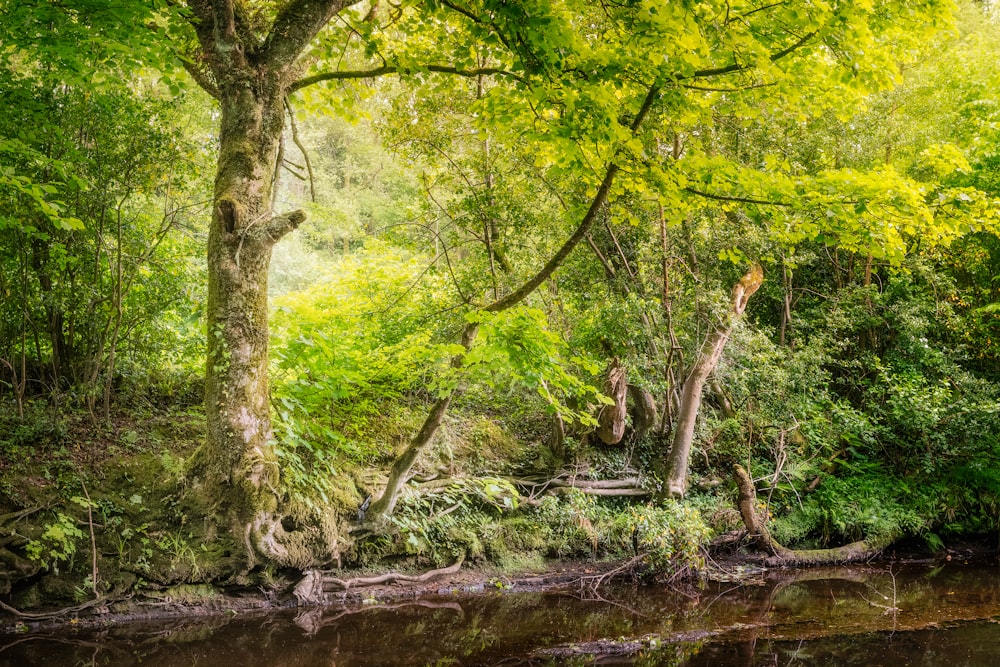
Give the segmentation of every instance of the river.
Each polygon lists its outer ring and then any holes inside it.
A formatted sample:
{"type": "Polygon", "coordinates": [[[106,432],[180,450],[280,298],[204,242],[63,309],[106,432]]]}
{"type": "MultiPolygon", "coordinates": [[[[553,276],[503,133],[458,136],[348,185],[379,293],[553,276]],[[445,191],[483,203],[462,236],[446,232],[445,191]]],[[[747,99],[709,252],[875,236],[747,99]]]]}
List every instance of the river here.
{"type": "Polygon", "coordinates": [[[448,593],[420,601],[241,615],[221,615],[80,629],[67,628],[2,637],[0,643],[0,666],[75,665],[183,667],[331,667],[493,665],[622,665],[688,667],[827,665],[982,667],[1000,665],[1000,566],[952,563],[935,565],[871,565],[762,573],[751,577],[750,583],[711,582],[681,591],[663,587],[618,587],[600,592],[573,590],[558,594],[503,592],[470,595],[448,593]]]}

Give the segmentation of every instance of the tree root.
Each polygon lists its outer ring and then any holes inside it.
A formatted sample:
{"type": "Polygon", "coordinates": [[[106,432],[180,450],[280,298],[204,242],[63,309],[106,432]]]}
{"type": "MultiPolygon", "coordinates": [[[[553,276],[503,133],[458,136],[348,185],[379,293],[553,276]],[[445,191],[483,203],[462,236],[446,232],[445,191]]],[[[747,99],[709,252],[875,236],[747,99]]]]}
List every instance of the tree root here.
{"type": "Polygon", "coordinates": [[[510,477],[509,481],[518,486],[531,489],[532,495],[536,495],[536,489],[541,489],[540,493],[566,493],[572,488],[586,494],[604,496],[641,496],[650,495],[650,491],[641,487],[641,479],[633,477],[616,480],[594,480],[566,479],[557,477],[549,480],[517,479],[510,477]]]}
{"type": "Polygon", "coordinates": [[[761,521],[756,512],[756,492],[751,480],[745,469],[740,465],[735,465],[734,472],[739,492],[738,507],[748,534],[761,548],[769,552],[772,556],[763,560],[765,565],[774,567],[796,565],[811,566],[837,564],[868,561],[876,557],[898,537],[893,535],[858,541],[839,547],[824,549],[796,550],[790,549],[777,542],[770,534],[765,524],[761,521]]]}
{"type": "Polygon", "coordinates": [[[21,619],[28,620],[52,620],[72,613],[76,613],[104,604],[123,601],[129,598],[122,598],[117,600],[99,599],[94,599],[78,605],[64,608],[50,612],[36,613],[23,612],[1,601],[0,602],[0,609],[21,619]]]}
{"type": "Polygon", "coordinates": [[[466,556],[463,552],[455,563],[447,567],[429,571],[419,575],[410,575],[394,572],[368,577],[360,577],[348,579],[340,579],[322,571],[314,570],[306,572],[303,578],[295,588],[294,594],[300,605],[307,604],[318,604],[324,601],[326,592],[342,592],[354,588],[399,582],[414,583],[422,583],[437,577],[457,573],[460,569],[466,556]]]}

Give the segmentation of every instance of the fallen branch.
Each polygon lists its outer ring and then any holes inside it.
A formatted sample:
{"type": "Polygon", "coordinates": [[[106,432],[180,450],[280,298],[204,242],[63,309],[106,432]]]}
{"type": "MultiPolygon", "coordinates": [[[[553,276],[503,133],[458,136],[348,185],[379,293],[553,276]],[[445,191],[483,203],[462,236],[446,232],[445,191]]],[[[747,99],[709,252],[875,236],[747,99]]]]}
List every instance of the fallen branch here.
{"type": "Polygon", "coordinates": [[[45,506],[37,506],[35,507],[0,515],[0,525],[5,524],[10,521],[16,521],[20,519],[48,508],[45,506]]]}
{"type": "Polygon", "coordinates": [[[575,489],[585,494],[603,496],[639,496],[650,495],[650,491],[641,487],[641,480],[636,477],[627,478],[616,480],[591,480],[557,478],[545,480],[519,479],[511,478],[507,480],[518,486],[534,490],[542,487],[541,493],[567,493],[571,489],[575,489]]]}
{"type": "Polygon", "coordinates": [[[464,552],[453,565],[443,568],[426,572],[420,575],[409,575],[393,572],[370,577],[361,577],[349,579],[341,579],[321,573],[324,592],[328,589],[336,591],[345,591],[351,588],[399,582],[416,583],[421,583],[437,577],[456,573],[460,569],[465,557],[464,552]]]}
{"type": "Polygon", "coordinates": [[[637,568],[645,563],[648,553],[642,552],[637,554],[627,561],[610,570],[599,574],[580,577],[579,581],[581,589],[595,591],[603,585],[618,576],[626,573],[633,574],[637,568]]]}

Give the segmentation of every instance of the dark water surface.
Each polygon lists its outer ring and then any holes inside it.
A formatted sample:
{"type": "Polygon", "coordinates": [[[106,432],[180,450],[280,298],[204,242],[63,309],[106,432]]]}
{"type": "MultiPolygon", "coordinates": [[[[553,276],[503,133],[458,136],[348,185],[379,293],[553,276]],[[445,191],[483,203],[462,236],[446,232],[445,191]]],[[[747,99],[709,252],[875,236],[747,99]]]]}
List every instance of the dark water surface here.
{"type": "Polygon", "coordinates": [[[945,566],[845,567],[771,573],[752,584],[711,583],[686,595],[661,588],[623,589],[603,593],[605,600],[581,595],[502,593],[475,596],[447,595],[417,603],[368,605],[363,607],[127,624],[96,630],[65,631],[0,638],[0,666],[62,665],[247,667],[487,665],[541,665],[742,666],[839,665],[947,667],[1000,666],[1000,566],[949,564],[945,566]]]}

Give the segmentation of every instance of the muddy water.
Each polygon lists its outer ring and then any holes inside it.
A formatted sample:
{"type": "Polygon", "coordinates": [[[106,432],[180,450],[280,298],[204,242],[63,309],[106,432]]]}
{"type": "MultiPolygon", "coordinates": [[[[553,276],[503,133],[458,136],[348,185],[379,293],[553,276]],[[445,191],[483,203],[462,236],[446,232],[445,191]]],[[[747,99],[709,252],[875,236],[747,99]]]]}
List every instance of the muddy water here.
{"type": "Polygon", "coordinates": [[[943,566],[847,567],[766,574],[749,584],[711,583],[685,594],[656,588],[603,590],[603,600],[577,590],[569,594],[506,593],[470,596],[448,594],[420,602],[246,616],[224,616],[73,631],[72,626],[60,631],[0,638],[0,666],[60,665],[249,667],[487,665],[571,665],[714,666],[857,665],[971,667],[1000,665],[1000,566],[954,564],[943,566]]]}

